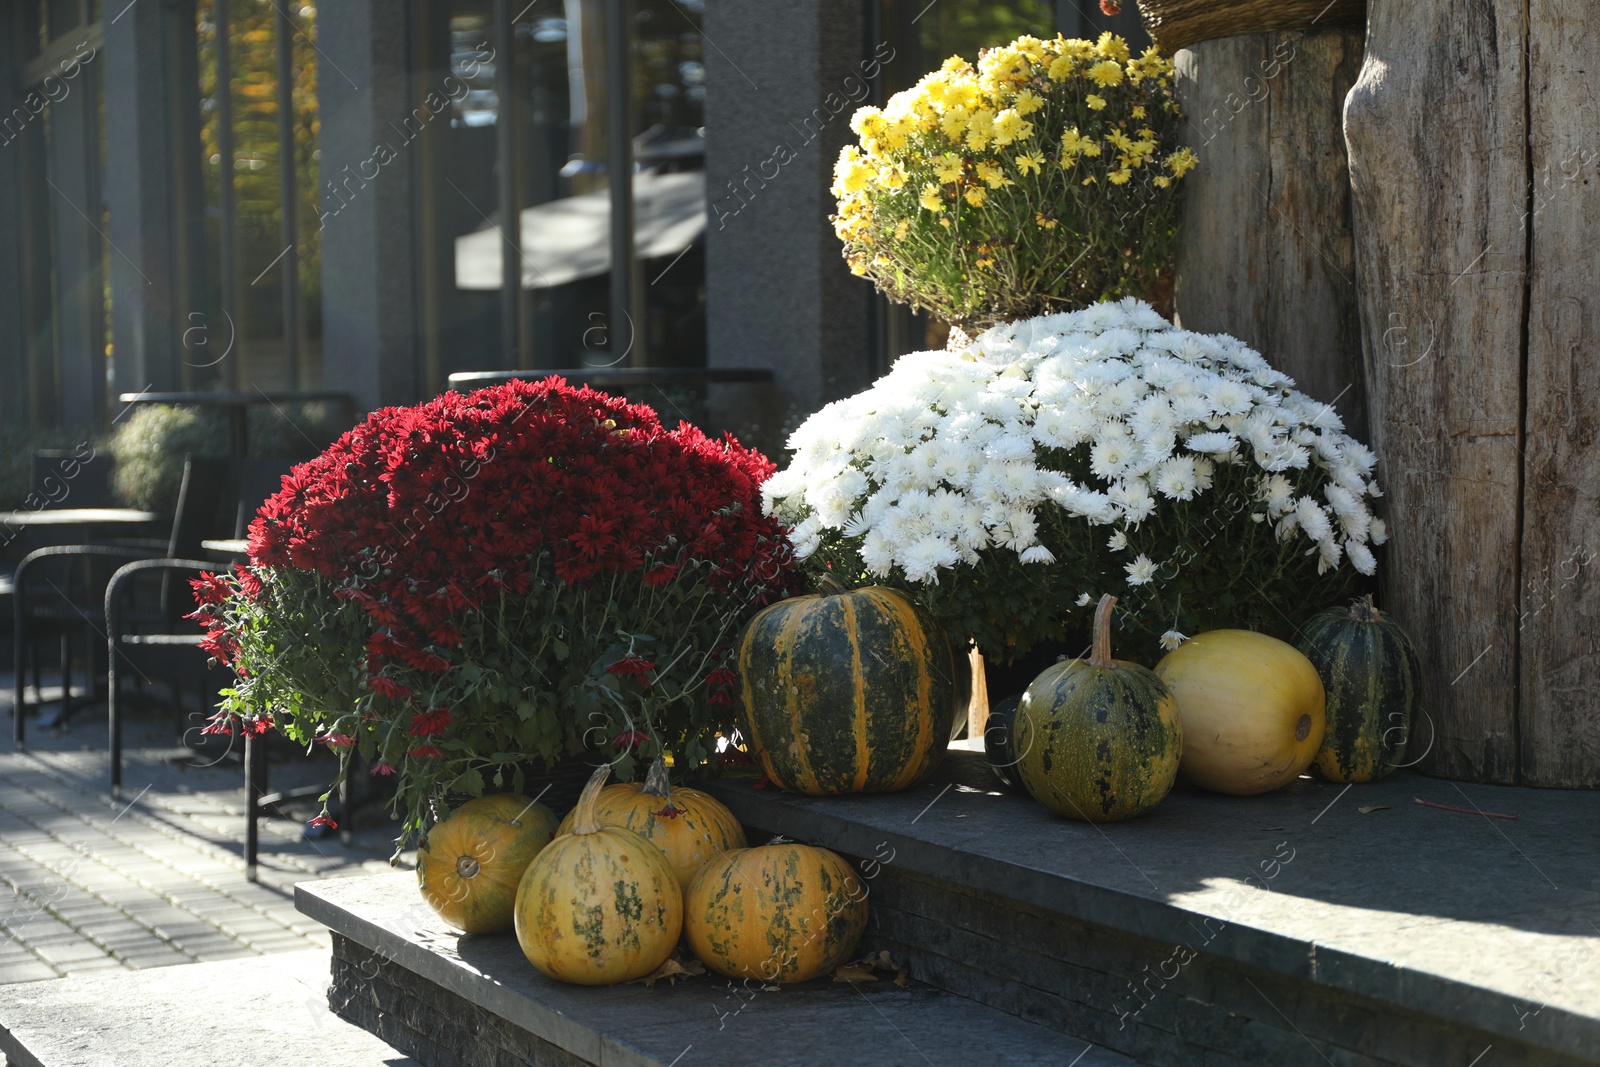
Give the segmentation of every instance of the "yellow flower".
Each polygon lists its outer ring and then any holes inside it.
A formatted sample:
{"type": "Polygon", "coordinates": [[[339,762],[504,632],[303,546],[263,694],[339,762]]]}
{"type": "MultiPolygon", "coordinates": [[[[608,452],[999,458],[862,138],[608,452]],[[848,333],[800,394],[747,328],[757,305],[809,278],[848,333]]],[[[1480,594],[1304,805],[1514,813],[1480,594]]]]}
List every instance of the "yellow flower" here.
{"type": "Polygon", "coordinates": [[[1181,178],[1198,164],[1198,159],[1189,148],[1185,147],[1167,157],[1166,164],[1175,177],[1181,178]]]}
{"type": "Polygon", "coordinates": [[[1161,188],[1167,188],[1170,184],[1170,179],[1164,175],[1158,175],[1152,180],[1156,187],[1161,188]]]}
{"type": "Polygon", "coordinates": [[[1020,174],[1039,173],[1044,161],[1043,157],[1036,153],[1022,153],[1015,157],[1014,162],[1020,174]]]}
{"type": "Polygon", "coordinates": [[[1047,73],[1050,79],[1054,81],[1064,81],[1073,75],[1075,63],[1070,56],[1062,55],[1053,60],[1048,68],[1047,73]]]}
{"type": "Polygon", "coordinates": [[[1042,213],[1036,213],[1036,224],[1039,228],[1047,230],[1052,230],[1056,228],[1059,222],[1056,219],[1048,217],[1042,213]]]}
{"type": "Polygon", "coordinates": [[[1017,95],[1013,105],[1017,114],[1025,116],[1041,109],[1044,105],[1044,99],[1030,90],[1024,90],[1017,95]]]}
{"type": "Polygon", "coordinates": [[[970,72],[971,68],[967,61],[959,55],[952,55],[941,65],[941,72],[948,74],[960,74],[970,72]]]}
{"type": "Polygon", "coordinates": [[[1153,154],[1157,146],[1156,140],[1148,139],[1143,139],[1134,143],[1129,151],[1136,165],[1143,165],[1153,154]]]}
{"type": "Polygon", "coordinates": [[[969,188],[965,191],[964,196],[968,203],[974,207],[982,207],[986,199],[986,190],[980,186],[974,186],[969,188]]]}
{"type": "Polygon", "coordinates": [[[1146,118],[1146,109],[1141,105],[1133,107],[1131,114],[1133,118],[1138,119],[1146,118]]]}
{"type": "Polygon", "coordinates": [[[940,224],[946,228],[951,228],[952,224],[949,217],[940,217],[940,224]]]}
{"type": "Polygon", "coordinates": [[[1090,143],[1089,139],[1081,135],[1076,126],[1067,128],[1061,135],[1063,152],[1066,155],[1074,156],[1083,152],[1086,145],[1090,143]]]}
{"type": "Polygon", "coordinates": [[[879,169],[876,176],[878,186],[893,191],[904,187],[907,177],[903,163],[895,162],[879,169]]]}
{"type": "Polygon", "coordinates": [[[1085,102],[1090,109],[1095,110],[1099,110],[1104,109],[1107,105],[1107,101],[1103,98],[1095,94],[1090,94],[1085,98],[1085,102]]]}
{"type": "Polygon", "coordinates": [[[840,197],[859,192],[865,188],[872,175],[872,168],[865,164],[854,146],[847,146],[842,150],[835,167],[835,182],[831,192],[840,197]]]}
{"type": "Polygon", "coordinates": [[[966,145],[974,151],[982,151],[994,137],[995,130],[994,113],[986,109],[978,109],[970,118],[966,133],[966,145]]]}
{"type": "Polygon", "coordinates": [[[947,109],[940,121],[940,127],[945,136],[951,140],[958,140],[962,138],[965,132],[970,115],[968,110],[965,106],[957,105],[947,109]]]}
{"type": "Polygon", "coordinates": [[[894,230],[895,240],[904,241],[909,231],[909,220],[901,220],[896,226],[894,230]]]}
{"type": "Polygon", "coordinates": [[[848,262],[852,274],[858,276],[865,276],[867,272],[867,266],[865,257],[851,257],[848,262]]]}
{"type": "Polygon", "coordinates": [[[935,172],[941,183],[950,183],[959,181],[962,174],[962,161],[959,157],[949,153],[945,153],[934,161],[935,172]]]}
{"type": "Polygon", "coordinates": [[[991,267],[994,262],[993,258],[989,256],[981,256],[976,259],[976,267],[983,268],[991,267]]]}
{"type": "Polygon", "coordinates": [[[1085,157],[1094,158],[1100,156],[1102,151],[1100,145],[1096,142],[1085,139],[1081,152],[1085,157]]]}
{"type": "Polygon", "coordinates": [[[1034,125],[1027,121],[1014,109],[1006,109],[999,114],[994,123],[994,142],[998,145],[1006,145],[1031,135],[1034,125]]]}
{"type": "Polygon", "coordinates": [[[1115,185],[1125,185],[1131,178],[1132,172],[1126,166],[1113,172],[1109,176],[1109,180],[1115,185]]]}
{"type": "Polygon", "coordinates": [[[980,161],[975,168],[977,177],[993,189],[997,189],[1012,184],[1001,169],[991,161],[980,161]]]}
{"type": "Polygon", "coordinates": [[[1044,42],[1030,35],[1023,35],[1014,43],[1014,47],[1031,61],[1036,63],[1042,60],[1047,51],[1044,42]]]}
{"type": "Polygon", "coordinates": [[[1061,168],[1066,169],[1072,169],[1076,164],[1076,158],[1069,153],[1063,152],[1058,161],[1061,168]]]}
{"type": "Polygon", "coordinates": [[[1097,62],[1088,69],[1087,74],[1089,78],[1097,84],[1104,87],[1112,87],[1120,84],[1123,79],[1123,67],[1115,60],[1108,59],[1097,62]]]}
{"type": "Polygon", "coordinates": [[[923,187],[919,202],[924,209],[937,213],[943,211],[945,206],[941,199],[939,187],[930,183],[923,187]]]}
{"type": "Polygon", "coordinates": [[[1097,54],[1119,62],[1126,62],[1129,57],[1129,50],[1124,39],[1108,31],[1101,34],[1095,48],[1097,54]]]}
{"type": "Polygon", "coordinates": [[[1096,183],[1096,176],[1092,174],[1086,177],[1081,184],[1086,186],[1096,183]]]}
{"type": "Polygon", "coordinates": [[[1113,130],[1106,137],[1106,141],[1124,152],[1132,151],[1133,143],[1127,136],[1127,135],[1119,130],[1113,130]]]}

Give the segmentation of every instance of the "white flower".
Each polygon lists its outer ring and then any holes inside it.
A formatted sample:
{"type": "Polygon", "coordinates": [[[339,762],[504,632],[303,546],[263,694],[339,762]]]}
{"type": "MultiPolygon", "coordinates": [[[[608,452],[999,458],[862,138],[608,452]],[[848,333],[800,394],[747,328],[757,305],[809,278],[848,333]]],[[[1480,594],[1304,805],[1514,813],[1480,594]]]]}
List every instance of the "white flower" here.
{"type": "Polygon", "coordinates": [[[1125,550],[1128,544],[1126,532],[1119,530],[1112,534],[1107,543],[1110,550],[1115,552],[1125,550]]]}
{"type": "Polygon", "coordinates": [[[1197,488],[1198,477],[1194,458],[1190,456],[1170,458],[1161,463],[1155,474],[1155,486],[1157,491],[1168,498],[1187,501],[1193,499],[1197,488]]]}
{"type": "Polygon", "coordinates": [[[1375,518],[1371,521],[1368,532],[1368,538],[1373,545],[1383,545],[1388,539],[1387,529],[1384,520],[1375,518]]]}
{"type": "Polygon", "coordinates": [[[1224,454],[1234,451],[1238,445],[1238,441],[1230,434],[1222,432],[1208,432],[1191,435],[1186,442],[1187,447],[1192,451],[1211,454],[1224,454]]]}
{"type": "Polygon", "coordinates": [[[1376,570],[1376,561],[1374,555],[1366,545],[1356,541],[1347,541],[1344,546],[1345,552],[1352,566],[1360,573],[1364,575],[1373,575],[1376,570]]]}
{"type": "Polygon", "coordinates": [[[1087,592],[1082,592],[1075,602],[1078,607],[1086,606],[1092,602],[1091,594],[1087,592]]]}
{"type": "Polygon", "coordinates": [[[1288,479],[1281,475],[1274,475],[1261,483],[1260,498],[1266,503],[1269,515],[1274,517],[1293,508],[1293,486],[1288,479]]]}
{"type": "Polygon", "coordinates": [[[1173,651],[1189,638],[1177,630],[1168,630],[1161,635],[1159,642],[1162,648],[1167,651],[1173,651]]]}
{"type": "Polygon", "coordinates": [[[1153,578],[1158,566],[1144,554],[1139,554],[1132,563],[1125,565],[1125,570],[1128,576],[1127,580],[1129,585],[1135,586],[1149,583],[1153,578]]]}
{"type": "Polygon", "coordinates": [[[1134,456],[1133,440],[1119,424],[1112,423],[1103,428],[1090,452],[1091,470],[1095,475],[1107,481],[1114,481],[1122,475],[1123,469],[1134,456]]]}
{"type": "Polygon", "coordinates": [[[1031,512],[1017,511],[1007,516],[1004,522],[996,525],[992,531],[993,540],[1001,546],[1020,552],[1036,544],[1037,523],[1031,512]]]}
{"type": "Polygon", "coordinates": [[[1142,480],[1115,483],[1108,492],[1110,503],[1120,510],[1123,520],[1136,526],[1154,512],[1156,505],[1156,499],[1149,486],[1142,480]]]}
{"type": "Polygon", "coordinates": [[[1322,541],[1328,537],[1331,529],[1326,513],[1316,501],[1309,497],[1302,496],[1296,500],[1294,510],[1297,525],[1311,540],[1322,541]]]}
{"type": "Polygon", "coordinates": [[[1042,545],[1035,545],[1026,549],[1019,554],[1020,563],[1026,564],[1049,564],[1055,562],[1055,558],[1049,549],[1042,545]]]}
{"type": "Polygon", "coordinates": [[[1317,549],[1319,554],[1318,573],[1323,574],[1337,566],[1342,556],[1342,549],[1339,543],[1330,536],[1318,542],[1317,549]]]}
{"type": "Polygon", "coordinates": [[[1223,379],[1207,391],[1207,399],[1211,407],[1220,414],[1243,414],[1251,409],[1251,396],[1245,386],[1235,381],[1223,379]]]}

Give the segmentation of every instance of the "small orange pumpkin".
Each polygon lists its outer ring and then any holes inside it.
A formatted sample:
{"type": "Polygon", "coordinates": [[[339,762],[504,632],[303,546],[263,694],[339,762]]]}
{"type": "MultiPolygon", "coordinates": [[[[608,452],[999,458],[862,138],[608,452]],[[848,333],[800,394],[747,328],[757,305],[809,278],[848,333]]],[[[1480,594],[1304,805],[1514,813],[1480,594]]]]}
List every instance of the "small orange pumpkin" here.
{"type": "MultiPolygon", "coordinates": [[[[685,891],[698,870],[718,854],[748,845],[742,827],[731,811],[709,794],[689,787],[672,788],[664,761],[657,759],[651,765],[644,783],[617,783],[604,788],[597,799],[596,814],[602,825],[619,826],[633,831],[662,849],[685,891]]],[[[564,818],[557,833],[569,832],[576,811],[564,818]]]]}
{"type": "Polygon", "coordinates": [[[556,816],[546,807],[518,794],[492,794],[469,800],[432,828],[418,849],[417,876],[423,898],[446,923],[469,934],[490,933],[512,928],[516,890],[529,863],[552,840],[556,830],[556,816]]]}

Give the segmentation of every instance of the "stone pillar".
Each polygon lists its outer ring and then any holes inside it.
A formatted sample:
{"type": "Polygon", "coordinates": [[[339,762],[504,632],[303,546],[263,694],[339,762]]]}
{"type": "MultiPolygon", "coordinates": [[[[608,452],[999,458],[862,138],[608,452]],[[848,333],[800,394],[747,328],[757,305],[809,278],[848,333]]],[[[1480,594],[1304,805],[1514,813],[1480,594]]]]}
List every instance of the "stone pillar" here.
{"type": "MultiPolygon", "coordinates": [[[[166,4],[134,4],[119,17],[105,22],[103,52],[90,62],[98,65],[103,81],[106,146],[104,198],[108,208],[109,274],[115,393],[172,390],[185,385],[181,371],[182,338],[191,313],[205,314],[185,292],[180,275],[181,225],[175,200],[173,104],[170,96],[175,57],[170,54],[166,20],[175,16],[166,4]]],[[[180,4],[179,11],[188,10],[192,24],[193,6],[180,4]]]]}
{"type": "Polygon", "coordinates": [[[319,85],[324,387],[351,392],[359,410],[413,402],[423,393],[419,302],[415,282],[415,250],[420,219],[414,201],[419,144],[406,133],[419,125],[413,117],[408,69],[408,22],[372,0],[327,0],[318,7],[319,85]]]}
{"type": "Polygon", "coordinates": [[[894,56],[887,42],[863,55],[863,6],[846,0],[797,0],[782,4],[755,4],[731,0],[708,0],[702,19],[707,42],[706,160],[708,196],[707,272],[708,364],[714,367],[772,368],[776,387],[712,387],[712,421],[771,450],[780,445],[788,429],[826,402],[858,391],[870,384],[869,283],[849,274],[830,224],[832,168],[841,147],[852,138],[849,117],[868,97],[872,75],[894,56]]]}
{"type": "MultiPolygon", "coordinates": [[[[8,426],[26,425],[30,418],[28,353],[27,304],[22,258],[24,243],[22,192],[24,168],[22,136],[25,131],[25,118],[6,122],[22,104],[17,86],[21,76],[14,60],[15,48],[0,48],[0,383],[0,422],[8,426]]],[[[15,39],[13,22],[20,19],[15,4],[0,11],[0,33],[9,41],[15,39]]]]}

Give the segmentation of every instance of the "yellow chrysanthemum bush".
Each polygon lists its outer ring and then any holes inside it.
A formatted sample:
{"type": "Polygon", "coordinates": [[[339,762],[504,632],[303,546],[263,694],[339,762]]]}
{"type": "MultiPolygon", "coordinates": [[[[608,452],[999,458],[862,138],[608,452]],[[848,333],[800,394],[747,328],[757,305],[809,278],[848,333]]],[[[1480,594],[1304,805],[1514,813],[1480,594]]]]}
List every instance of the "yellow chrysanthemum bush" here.
{"type": "Polygon", "coordinates": [[[1172,88],[1172,65],[1153,48],[1133,58],[1124,39],[1108,33],[1096,41],[1021,37],[1007,46],[982,52],[977,68],[956,56],[880,108],[861,108],[851,122],[861,141],[842,150],[835,169],[836,229],[853,272],[870,278],[892,299],[910,304],[969,330],[1084,306],[1098,299],[1149,295],[1173,252],[1180,180],[1196,163],[1193,153],[1176,145],[1179,114],[1172,88]]]}

